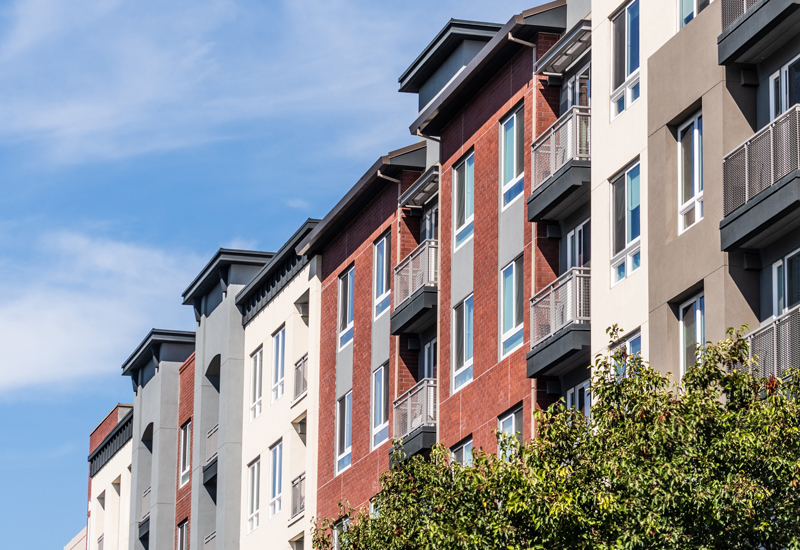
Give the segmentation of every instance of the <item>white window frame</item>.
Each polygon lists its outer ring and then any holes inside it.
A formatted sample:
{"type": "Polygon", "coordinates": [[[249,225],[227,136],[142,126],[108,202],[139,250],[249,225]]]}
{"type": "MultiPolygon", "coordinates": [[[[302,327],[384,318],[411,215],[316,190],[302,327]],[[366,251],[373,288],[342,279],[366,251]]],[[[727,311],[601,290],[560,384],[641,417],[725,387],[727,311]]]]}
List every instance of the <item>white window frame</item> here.
{"type": "MultiPolygon", "coordinates": [[[[638,329],[630,334],[631,335],[626,336],[622,342],[615,346],[614,351],[622,348],[628,357],[632,357],[632,342],[639,340],[639,350],[638,352],[641,356],[642,338],[642,332],[638,329]]],[[[619,369],[620,365],[616,364],[616,372],[617,380],[625,376],[625,369],[619,369]]]]}
{"type": "MultiPolygon", "coordinates": [[[[641,11],[639,11],[639,43],[637,47],[639,51],[639,56],[638,67],[627,76],[624,82],[611,92],[610,101],[610,112],[612,121],[624,112],[629,109],[631,105],[641,97],[640,75],[642,59],[641,58],[641,11]],[[617,103],[621,98],[623,101],[623,108],[617,111],[617,103]]],[[[611,77],[610,81],[613,86],[614,63],[616,59],[614,48],[614,24],[618,16],[624,19],[626,38],[628,35],[628,10],[634,3],[638,3],[640,0],[631,0],[624,5],[620,10],[616,11],[610,19],[611,25],[611,77]]],[[[626,53],[625,60],[626,66],[628,61],[626,53]]],[[[641,4],[638,9],[641,10],[641,4]]]]}
{"type": "Polygon", "coordinates": [[[283,465],[283,443],[281,439],[270,448],[270,490],[269,513],[270,518],[274,516],[280,512],[282,508],[283,465]]]}
{"type": "Polygon", "coordinates": [[[524,283],[524,262],[524,256],[519,256],[500,271],[500,317],[501,341],[500,345],[501,359],[508,356],[521,347],[524,343],[524,297],[518,295],[520,283],[524,283]],[[506,289],[505,284],[505,275],[508,270],[511,270],[512,288],[512,303],[515,310],[511,315],[516,317],[517,300],[522,298],[523,302],[519,312],[519,318],[515,320],[514,326],[508,330],[502,331],[505,318],[505,293],[506,289]],[[519,337],[519,341],[506,350],[506,344],[511,341],[519,337]],[[518,267],[522,267],[521,271],[518,267]]]}
{"type": "Polygon", "coordinates": [[[695,317],[695,341],[697,345],[703,346],[705,338],[705,307],[704,292],[700,292],[681,304],[679,308],[680,353],[680,379],[685,375],[687,368],[685,357],[686,344],[685,340],[684,321],[684,311],[688,306],[693,305],[695,317]]]}
{"type": "Polygon", "coordinates": [[[786,255],[777,261],[773,263],[772,270],[772,309],[773,313],[772,317],[775,318],[798,306],[798,304],[789,305],[789,300],[788,275],[787,270],[788,260],[800,254],[800,249],[796,249],[786,255]],[[779,303],[781,296],[783,301],[782,307],[779,303]]]}
{"type": "Polygon", "coordinates": [[[191,472],[191,437],[192,423],[189,419],[180,429],[180,443],[179,466],[179,477],[180,487],[184,486],[189,481],[191,472]]]}
{"type": "Polygon", "coordinates": [[[580,243],[579,252],[580,257],[586,258],[588,251],[590,256],[591,242],[587,242],[585,238],[586,232],[586,227],[591,223],[591,218],[588,218],[568,233],[567,238],[567,269],[571,269],[575,267],[582,267],[586,265],[586,260],[580,265],[573,259],[575,243],[580,243]],[[587,252],[587,244],[589,248],[587,252]]]}
{"type": "Polygon", "coordinates": [[[391,283],[391,241],[390,236],[391,232],[387,232],[373,244],[373,315],[376,320],[390,309],[391,283]],[[384,281],[378,281],[379,272],[378,267],[378,249],[383,246],[384,264],[384,281]],[[379,295],[379,285],[384,285],[385,287],[379,295]]]}
{"type": "Polygon", "coordinates": [[[338,340],[338,347],[340,350],[351,344],[353,339],[354,323],[354,309],[355,305],[354,298],[354,264],[342,273],[338,279],[338,308],[337,312],[338,340]],[[347,317],[347,326],[341,327],[343,314],[347,317]],[[344,285],[347,285],[347,293],[346,298],[343,292],[344,285]]]}
{"type": "Polygon", "coordinates": [[[570,109],[575,106],[580,106],[578,101],[579,95],[579,86],[576,85],[582,75],[587,74],[587,105],[582,107],[591,107],[591,62],[589,62],[572,77],[569,80],[567,84],[567,108],[570,109]]]}
{"type": "Polygon", "coordinates": [[[517,145],[519,116],[521,114],[524,137],[524,103],[515,107],[512,112],[502,119],[499,123],[499,127],[498,131],[500,139],[499,156],[501,191],[501,210],[505,210],[524,194],[524,163],[521,173],[514,175],[506,184],[505,163],[506,144],[505,139],[505,126],[509,121],[513,120],[514,127],[513,132],[513,164],[515,172],[519,161],[518,154],[522,153],[524,157],[524,143],[517,145]],[[516,193],[507,200],[506,194],[510,192],[516,193]],[[515,192],[514,188],[517,186],[519,187],[515,192]]]}
{"type": "Polygon", "coordinates": [[[437,365],[438,359],[437,339],[435,338],[424,346],[423,352],[422,373],[422,378],[435,378],[436,374],[435,370],[437,365]]]}
{"type": "MultiPolygon", "coordinates": [[[[520,404],[497,419],[497,430],[501,433],[515,437],[521,442],[523,437],[523,427],[521,424],[524,423],[523,414],[523,408],[520,404]],[[511,422],[511,430],[510,432],[503,429],[503,425],[510,420],[511,422]],[[518,427],[517,423],[518,418],[520,425],[518,427]]],[[[507,453],[504,457],[505,461],[510,458],[510,453],[507,453]]]]}
{"type": "Polygon", "coordinates": [[[426,203],[420,230],[421,241],[428,240],[438,240],[439,205],[438,207],[438,194],[426,203]]]}
{"type": "Polygon", "coordinates": [[[260,455],[248,465],[248,508],[247,531],[249,533],[256,529],[259,525],[260,493],[260,455]]]}
{"type": "Polygon", "coordinates": [[[683,233],[703,219],[704,208],[703,201],[703,168],[702,163],[703,159],[702,130],[702,111],[698,111],[687,120],[679,127],[677,135],[678,163],[678,214],[679,234],[683,233]],[[680,138],[683,132],[694,123],[692,132],[693,178],[693,196],[685,202],[682,201],[683,181],[683,158],[680,138]],[[695,213],[695,221],[690,225],[684,226],[684,218],[692,209],[695,213]]]}
{"type": "Polygon", "coordinates": [[[569,389],[566,393],[566,408],[568,409],[572,408],[578,410],[578,404],[576,401],[576,397],[582,388],[584,391],[585,407],[586,411],[583,415],[587,418],[591,418],[591,380],[586,380],[569,389]]]}
{"type": "Polygon", "coordinates": [[[693,7],[692,16],[690,20],[685,22],[681,16],[681,8],[682,0],[677,0],[678,27],[678,31],[682,30],[687,25],[696,18],[702,9],[706,9],[713,0],[709,0],[706,6],[699,10],[698,11],[698,6],[703,0],[691,0],[693,3],[693,7]]]}
{"type": "MultiPolygon", "coordinates": [[[[454,226],[457,222],[458,188],[458,170],[463,164],[464,168],[465,178],[467,173],[466,166],[471,160],[472,166],[472,212],[467,215],[465,210],[465,220],[460,226],[456,226],[453,232],[454,246],[454,251],[459,249],[474,238],[474,214],[475,192],[475,179],[474,175],[475,155],[473,150],[461,161],[454,166],[452,170],[453,191],[454,195],[453,206],[453,218],[454,226]],[[463,239],[459,244],[459,238],[463,239]]],[[[467,203],[465,194],[464,200],[465,208],[467,203]]]]}
{"type": "Polygon", "coordinates": [[[451,459],[466,467],[470,467],[472,464],[472,460],[473,440],[471,436],[468,439],[460,443],[451,449],[451,459]],[[460,450],[462,453],[462,459],[458,461],[457,454],[460,450]]]}
{"type": "Polygon", "coordinates": [[[177,550],[188,550],[188,535],[187,530],[188,524],[188,520],[184,520],[178,525],[177,530],[177,550]]]}
{"type": "MultiPolygon", "coordinates": [[[[337,475],[351,467],[352,439],[352,390],[336,401],[336,439],[335,443],[336,451],[336,471],[337,475]],[[344,450],[339,448],[340,435],[342,428],[350,431],[350,445],[345,444],[344,450]],[[342,426],[341,409],[341,404],[344,400],[345,406],[344,426],[342,426]],[[346,464],[343,464],[346,458],[346,464]]],[[[347,437],[346,434],[344,437],[346,442],[347,437]]]]}
{"type": "Polygon", "coordinates": [[[250,412],[250,423],[261,414],[262,408],[263,386],[263,345],[258,350],[251,355],[251,371],[250,412]]]}
{"type": "Polygon", "coordinates": [[[373,450],[389,440],[389,413],[388,370],[388,362],[374,370],[371,376],[371,394],[372,398],[371,407],[371,447],[373,450]],[[382,390],[379,394],[376,390],[376,385],[378,374],[381,378],[382,390]],[[381,415],[385,415],[385,418],[381,418],[376,415],[376,411],[381,411],[381,415]]]}
{"type": "Polygon", "coordinates": [[[286,328],[284,324],[277,332],[273,334],[273,380],[271,392],[271,402],[273,403],[279,399],[284,395],[285,391],[286,337],[286,328]]]}
{"type": "MultiPolygon", "coordinates": [[[[452,387],[453,393],[458,391],[473,381],[474,377],[473,369],[474,351],[474,295],[472,293],[453,308],[452,319],[454,328],[456,324],[456,309],[461,305],[464,309],[464,321],[463,325],[464,333],[463,337],[464,347],[463,353],[464,357],[464,364],[459,366],[455,363],[457,354],[453,352],[453,368],[452,387]],[[470,343],[471,356],[467,359],[467,331],[466,312],[467,302],[469,302],[472,314],[472,334],[473,342],[470,343]],[[459,385],[456,381],[459,376],[468,371],[470,376],[459,385]]],[[[454,329],[453,334],[453,348],[455,351],[456,345],[456,332],[454,329]]]]}
{"type": "Polygon", "coordinates": [[[779,116],[786,112],[792,105],[789,104],[789,80],[788,73],[789,67],[800,61],[800,55],[797,55],[788,62],[783,65],[780,69],[771,75],[769,80],[770,114],[770,121],[774,120],[779,116]],[[779,98],[780,104],[776,106],[775,101],[774,87],[777,79],[779,90],[779,98]]]}
{"type": "Polygon", "coordinates": [[[613,186],[620,178],[625,180],[625,235],[626,242],[629,230],[630,220],[627,213],[628,193],[627,177],[634,168],[639,168],[639,234],[629,242],[625,246],[620,252],[612,254],[611,265],[611,288],[625,280],[642,267],[641,245],[643,224],[643,207],[641,198],[643,177],[640,160],[636,160],[609,181],[610,190],[611,249],[613,253],[615,234],[614,224],[615,220],[614,211],[615,203],[613,186]],[[617,278],[619,266],[624,266],[624,273],[622,277],[617,278]],[[638,255],[638,265],[634,264],[638,255]]]}

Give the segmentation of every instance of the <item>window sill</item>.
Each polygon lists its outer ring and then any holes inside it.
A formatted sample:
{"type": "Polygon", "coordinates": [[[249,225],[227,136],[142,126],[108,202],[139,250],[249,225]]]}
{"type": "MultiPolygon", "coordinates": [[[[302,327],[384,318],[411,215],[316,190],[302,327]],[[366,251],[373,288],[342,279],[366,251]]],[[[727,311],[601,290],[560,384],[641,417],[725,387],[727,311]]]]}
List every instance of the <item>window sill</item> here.
{"type": "Polygon", "coordinates": [[[293,525],[297,523],[304,518],[304,510],[297,515],[289,519],[288,522],[287,527],[291,527],[293,525]]]}
{"type": "Polygon", "coordinates": [[[306,390],[293,400],[290,404],[290,408],[294,407],[299,403],[304,400],[308,393],[308,392],[307,388],[306,390]]]}

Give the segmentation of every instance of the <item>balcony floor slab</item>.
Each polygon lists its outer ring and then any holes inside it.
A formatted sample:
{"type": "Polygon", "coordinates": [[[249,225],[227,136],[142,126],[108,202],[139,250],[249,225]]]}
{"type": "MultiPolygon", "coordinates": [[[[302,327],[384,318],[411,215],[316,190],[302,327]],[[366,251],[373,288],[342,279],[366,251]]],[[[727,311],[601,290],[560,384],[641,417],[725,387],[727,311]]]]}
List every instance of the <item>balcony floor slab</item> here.
{"type": "MultiPolygon", "coordinates": [[[[436,427],[427,425],[418,427],[409,434],[402,438],[403,447],[402,451],[403,455],[402,460],[406,460],[417,454],[422,454],[427,457],[436,441],[436,427]]],[[[393,456],[394,448],[389,448],[390,457],[393,456]]]]}
{"type": "Polygon", "coordinates": [[[527,200],[529,221],[536,222],[543,220],[563,220],[588,201],[590,197],[591,167],[591,161],[573,160],[568,162],[551,177],[534,190],[527,200]]]}
{"type": "Polygon", "coordinates": [[[559,376],[566,373],[576,367],[589,365],[591,358],[591,325],[587,323],[574,323],[563,328],[550,337],[535,346],[527,355],[527,378],[536,378],[544,376],[559,376]]]}
{"type": "Polygon", "coordinates": [[[424,331],[435,323],[438,301],[438,288],[433,286],[425,286],[420,288],[393,311],[391,315],[391,335],[399,335],[405,333],[416,333],[424,331]]]}
{"type": "Polygon", "coordinates": [[[718,59],[720,65],[730,65],[736,63],[756,64],[770,56],[800,33],[800,0],[762,0],[718,36],[718,59]]]}

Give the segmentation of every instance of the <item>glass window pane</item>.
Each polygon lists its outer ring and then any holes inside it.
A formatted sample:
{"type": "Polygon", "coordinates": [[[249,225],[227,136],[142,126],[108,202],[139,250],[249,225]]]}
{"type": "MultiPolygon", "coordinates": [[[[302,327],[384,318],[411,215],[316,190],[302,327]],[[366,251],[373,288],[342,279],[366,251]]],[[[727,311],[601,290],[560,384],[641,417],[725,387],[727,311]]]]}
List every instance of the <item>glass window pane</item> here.
{"type": "Polygon", "coordinates": [[[457,370],[464,365],[464,308],[463,304],[461,304],[455,308],[455,364],[457,370]]]}
{"type": "Polygon", "coordinates": [[[627,8],[627,76],[631,75],[633,72],[639,68],[639,4],[637,0],[627,8]]]}
{"type": "Polygon", "coordinates": [[[346,407],[345,442],[345,448],[350,448],[352,444],[352,393],[348,393],[348,394],[345,398],[346,407]]]}
{"type": "Polygon", "coordinates": [[[641,355],[641,335],[637,335],[637,336],[630,340],[629,347],[629,355],[633,356],[637,355],[641,355]]]}
{"type": "Polygon", "coordinates": [[[683,228],[687,228],[694,224],[696,216],[695,215],[695,208],[692,208],[683,215],[683,228]]]}
{"type": "Polygon", "coordinates": [[[347,317],[348,325],[353,322],[354,318],[354,271],[352,268],[348,274],[348,298],[347,317]]]}
{"type": "Polygon", "coordinates": [[[338,413],[338,442],[337,455],[341,455],[345,451],[346,427],[346,401],[343,397],[339,402],[338,413]]]}
{"type": "Polygon", "coordinates": [[[385,241],[381,240],[375,247],[376,258],[375,273],[375,288],[376,298],[382,295],[384,291],[385,276],[384,272],[385,268],[385,241]]]}
{"type": "Polygon", "coordinates": [[[622,251],[625,247],[625,228],[626,224],[625,217],[625,179],[621,177],[612,183],[613,202],[614,206],[613,233],[613,253],[616,254],[622,251]]]}
{"type": "Polygon", "coordinates": [[[615,275],[615,282],[618,282],[625,278],[626,268],[626,262],[622,261],[619,265],[617,265],[614,271],[615,275]]]}
{"type": "Polygon", "coordinates": [[[792,308],[800,303],[800,254],[797,254],[787,259],[786,264],[786,296],[787,308],[792,308]]]}
{"type": "Polygon", "coordinates": [[[626,176],[627,182],[627,214],[628,218],[627,231],[627,243],[630,243],[640,235],[640,168],[638,164],[628,172],[626,176]]]}
{"type": "Polygon", "coordinates": [[[682,315],[683,321],[684,369],[695,364],[695,354],[697,334],[695,303],[691,303],[683,308],[682,315]]]}
{"type": "Polygon", "coordinates": [[[576,95],[577,93],[576,103],[577,105],[586,107],[590,106],[590,72],[588,68],[582,74],[578,76],[576,95]]]}
{"type": "Polygon", "coordinates": [[[679,138],[680,152],[681,172],[680,170],[682,203],[684,204],[694,196],[694,146],[693,142],[694,132],[694,122],[681,131],[679,138]]]}
{"type": "Polygon", "coordinates": [[[616,89],[624,83],[626,77],[625,68],[626,43],[625,28],[625,20],[624,13],[620,13],[612,22],[613,57],[612,84],[613,89],[616,89]]]}
{"type": "Polygon", "coordinates": [[[524,107],[518,110],[515,116],[516,118],[515,125],[516,123],[516,138],[515,149],[516,165],[515,176],[518,176],[524,172],[524,131],[525,127],[524,120],[524,107]]]}
{"type": "Polygon", "coordinates": [[[513,180],[515,175],[515,161],[514,157],[515,153],[515,146],[514,141],[515,131],[514,124],[515,120],[513,116],[504,123],[503,128],[503,179],[502,183],[505,184],[513,180]]]}
{"type": "Polygon", "coordinates": [[[377,369],[373,375],[374,382],[373,387],[373,428],[379,427],[382,423],[382,405],[381,400],[383,393],[382,385],[383,385],[382,379],[383,375],[383,366],[382,368],[377,369]]]}
{"type": "Polygon", "coordinates": [[[631,272],[632,272],[639,268],[641,264],[641,253],[642,252],[638,251],[636,253],[631,256],[631,272]]]}
{"type": "Polygon", "coordinates": [[[784,266],[781,264],[776,267],[776,274],[774,282],[776,289],[776,308],[775,315],[779,315],[783,313],[785,309],[785,294],[784,296],[785,289],[784,266]]]}
{"type": "Polygon", "coordinates": [[[339,330],[341,331],[345,329],[348,324],[347,320],[348,316],[347,307],[349,302],[348,293],[349,288],[347,274],[340,279],[340,315],[339,330]]]}
{"type": "Polygon", "coordinates": [[[465,183],[465,215],[467,219],[472,216],[474,211],[474,153],[466,160],[465,183]]]}
{"type": "Polygon", "coordinates": [[[456,183],[456,228],[461,227],[464,223],[466,219],[465,206],[465,179],[466,163],[462,163],[455,171],[456,183]]]}
{"type": "Polygon", "coordinates": [[[473,356],[473,298],[471,297],[464,302],[465,318],[465,333],[464,337],[465,341],[465,361],[471,360],[473,356]]]}
{"type": "Polygon", "coordinates": [[[615,114],[617,115],[624,111],[625,107],[625,97],[624,93],[616,100],[615,105],[615,114]]]}
{"type": "Polygon", "coordinates": [[[698,116],[696,134],[696,141],[697,157],[696,164],[698,177],[697,180],[697,192],[703,191],[703,118],[698,116]]]}
{"type": "Polygon", "coordinates": [[[800,102],[800,61],[798,61],[788,67],[788,105],[785,106],[785,110],[800,102]]]}
{"type": "Polygon", "coordinates": [[[682,28],[692,20],[694,16],[694,0],[680,0],[680,28],[682,28]]]}
{"type": "Polygon", "coordinates": [[[580,266],[589,266],[591,259],[591,221],[589,221],[584,224],[582,232],[581,252],[582,256],[580,260],[580,266]]]}
{"type": "Polygon", "coordinates": [[[515,326],[520,326],[523,322],[523,317],[524,299],[523,295],[524,291],[523,289],[524,279],[523,257],[519,257],[515,262],[515,275],[516,273],[515,282],[515,307],[516,311],[515,316],[515,326]]]}
{"type": "Polygon", "coordinates": [[[697,12],[698,14],[709,5],[710,1],[711,0],[698,0],[697,5],[697,12]]]}
{"type": "Polygon", "coordinates": [[[773,119],[780,115],[782,111],[781,98],[781,79],[779,74],[772,81],[772,96],[773,106],[772,119],[773,119]]]}
{"type": "Polygon", "coordinates": [[[503,303],[502,301],[503,314],[502,331],[505,333],[514,328],[514,266],[512,263],[502,271],[502,283],[503,303]]]}
{"type": "Polygon", "coordinates": [[[630,93],[631,97],[630,99],[631,103],[638,99],[640,95],[640,83],[637,82],[636,84],[631,87],[631,89],[630,93]]]}

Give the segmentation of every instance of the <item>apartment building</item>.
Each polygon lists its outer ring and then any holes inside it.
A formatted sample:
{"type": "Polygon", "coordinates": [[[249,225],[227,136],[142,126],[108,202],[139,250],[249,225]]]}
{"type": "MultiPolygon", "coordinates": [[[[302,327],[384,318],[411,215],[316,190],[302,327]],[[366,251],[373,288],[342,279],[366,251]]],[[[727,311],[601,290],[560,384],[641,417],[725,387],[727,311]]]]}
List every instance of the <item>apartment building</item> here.
{"type": "Polygon", "coordinates": [[[132,442],[129,541],[129,550],[145,550],[149,548],[171,548],[175,545],[176,483],[178,476],[178,451],[180,443],[179,415],[180,369],[194,352],[195,332],[152,329],[122,366],[123,376],[130,376],[134,393],[134,411],[131,428],[132,442]]]}
{"type": "Polygon", "coordinates": [[[178,421],[177,425],[179,430],[178,437],[177,460],[175,487],[176,494],[175,499],[176,504],[174,526],[175,538],[174,549],[179,550],[188,550],[191,527],[192,477],[192,454],[195,376],[195,355],[193,352],[179,369],[178,421]]]}
{"type": "Polygon", "coordinates": [[[192,447],[191,505],[189,542],[192,549],[238,548],[240,540],[243,406],[245,382],[244,331],[241,314],[236,306],[235,297],[274,255],[266,252],[220,249],[183,293],[183,304],[193,306],[196,324],[193,430],[195,435],[192,447]]]}
{"type": "Polygon", "coordinates": [[[235,296],[244,329],[245,379],[241,404],[242,429],[240,523],[240,549],[276,548],[300,550],[311,545],[311,519],[316,516],[317,442],[318,424],[320,309],[320,257],[297,256],[295,248],[317,225],[319,220],[308,219],[241,291],[235,296]]]}
{"type": "Polygon", "coordinates": [[[412,372],[398,359],[397,340],[391,337],[392,273],[398,261],[398,198],[426,169],[426,143],[422,141],[380,157],[339,202],[296,247],[297,256],[321,257],[317,274],[320,291],[319,382],[317,480],[317,517],[338,517],[338,502],[345,501],[355,507],[367,506],[371,497],[378,491],[380,474],[388,469],[392,436],[392,400],[415,384],[416,372],[412,372]]]}
{"type": "Polygon", "coordinates": [[[133,404],[118,404],[90,434],[88,519],[83,550],[127,550],[129,546],[131,487],[133,404]]]}

